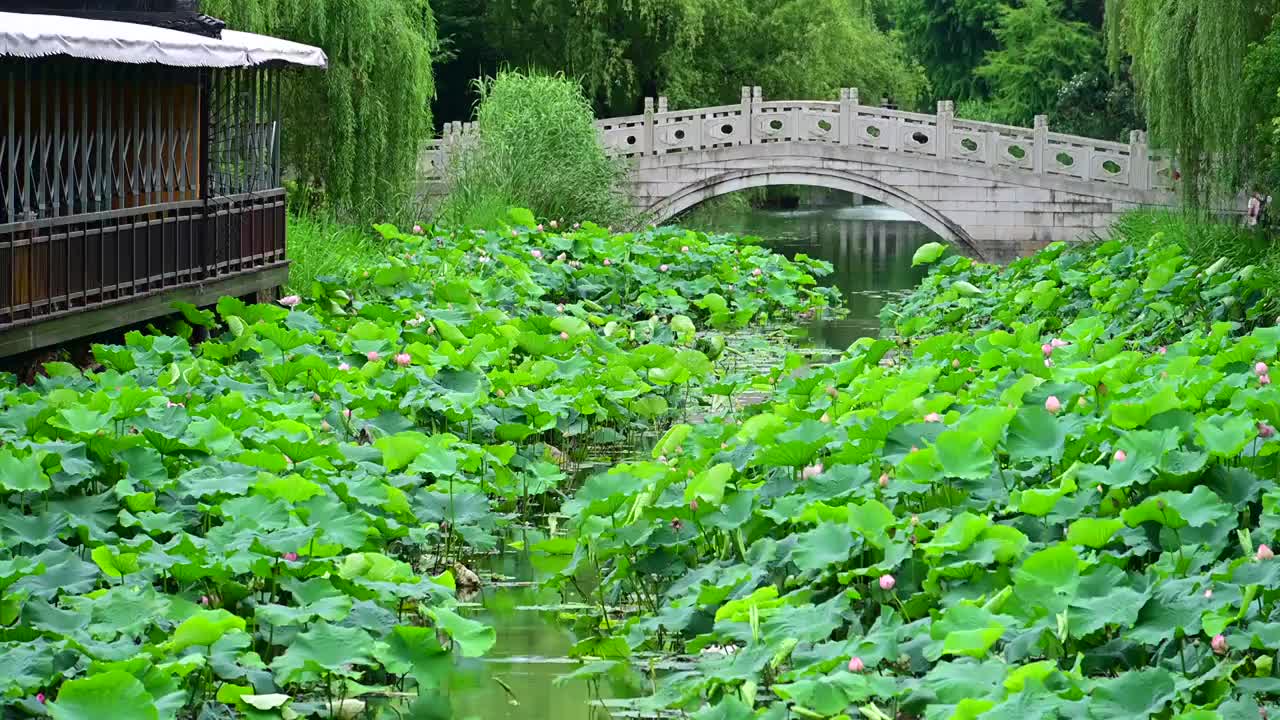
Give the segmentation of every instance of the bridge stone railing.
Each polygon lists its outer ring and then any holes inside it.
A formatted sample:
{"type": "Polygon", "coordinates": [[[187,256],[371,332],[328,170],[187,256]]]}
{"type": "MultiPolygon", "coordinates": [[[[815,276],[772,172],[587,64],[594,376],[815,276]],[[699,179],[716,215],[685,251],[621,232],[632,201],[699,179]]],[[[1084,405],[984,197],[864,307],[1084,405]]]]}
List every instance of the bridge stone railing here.
{"type": "MultiPolygon", "coordinates": [[[[1125,144],[1050,132],[1047,116],[1037,116],[1032,129],[956,118],[952,101],[940,101],[933,115],[861,105],[857,88],[842,90],[839,101],[764,101],[760,87],[743,88],[740,104],[689,110],[669,110],[666,98],[645,99],[645,114],[597,121],[604,147],[613,156],[639,158],[698,152],[738,146],[791,142],[820,143],[858,147],[886,153],[928,157],[989,168],[1063,177],[1141,190],[1174,190],[1178,176],[1170,159],[1151,152],[1145,131],[1131,131],[1129,144],[1125,144]]],[[[452,123],[446,126],[443,137],[428,144],[419,169],[426,180],[442,179],[451,155],[474,137],[474,123],[452,123]]]]}

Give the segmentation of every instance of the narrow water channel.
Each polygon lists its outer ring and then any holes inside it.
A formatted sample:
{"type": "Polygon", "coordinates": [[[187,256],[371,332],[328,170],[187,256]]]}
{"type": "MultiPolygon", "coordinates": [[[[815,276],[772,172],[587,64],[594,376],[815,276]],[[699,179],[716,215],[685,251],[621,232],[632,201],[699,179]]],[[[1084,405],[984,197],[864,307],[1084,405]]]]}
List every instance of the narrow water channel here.
{"type": "MultiPolygon", "coordinates": [[[[545,572],[529,549],[546,536],[537,530],[517,533],[483,570],[485,575],[503,577],[503,582],[488,584],[472,602],[479,604],[468,614],[497,628],[497,643],[487,657],[460,665],[449,695],[453,718],[460,720],[619,720],[627,714],[608,712],[607,700],[635,697],[647,691],[640,676],[592,683],[581,680],[556,681],[580,665],[567,654],[578,639],[558,615],[571,616],[573,607],[559,607],[563,600],[557,592],[540,590],[537,585],[545,572]]],[[[860,337],[878,335],[880,311],[889,300],[917,285],[925,273],[910,267],[911,256],[919,246],[937,239],[933,233],[896,210],[877,205],[854,207],[841,205],[790,211],[752,209],[714,214],[714,228],[703,225],[698,229],[757,236],[788,257],[801,253],[833,263],[834,273],[820,282],[841,289],[849,312],[844,318],[816,321],[808,333],[815,345],[842,350],[860,337]]],[[[695,216],[691,225],[708,222],[695,216]]]]}

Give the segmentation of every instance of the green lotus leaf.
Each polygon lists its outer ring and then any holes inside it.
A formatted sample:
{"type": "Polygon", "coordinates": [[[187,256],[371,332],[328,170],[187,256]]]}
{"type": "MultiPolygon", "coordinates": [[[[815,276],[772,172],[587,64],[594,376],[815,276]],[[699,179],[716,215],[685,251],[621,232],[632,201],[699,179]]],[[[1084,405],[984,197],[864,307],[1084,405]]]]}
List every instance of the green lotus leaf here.
{"type": "Polygon", "coordinates": [[[445,608],[428,609],[428,614],[434,619],[437,625],[449,635],[465,657],[478,657],[488,652],[496,640],[496,635],[493,627],[463,617],[445,608]]]}
{"type": "Polygon", "coordinates": [[[373,663],[374,640],[365,630],[354,627],[341,627],[320,620],[304,632],[298,633],[286,651],[271,663],[272,670],[277,673],[279,680],[286,683],[296,682],[308,675],[329,673],[349,673],[351,667],[373,663]]]}
{"type": "Polygon", "coordinates": [[[934,263],[941,258],[946,251],[947,247],[944,243],[938,242],[931,242],[923,245],[918,248],[913,255],[912,260],[912,266],[927,265],[934,263]]]}
{"type": "Polygon", "coordinates": [[[0,449],[0,487],[13,492],[44,491],[51,487],[49,479],[42,470],[40,460],[37,456],[17,457],[9,449],[0,449]]]}
{"type": "Polygon", "coordinates": [[[118,670],[107,672],[66,682],[60,688],[57,699],[48,705],[49,714],[56,720],[98,720],[105,717],[114,720],[159,720],[159,712],[144,684],[128,673],[118,670]]]}

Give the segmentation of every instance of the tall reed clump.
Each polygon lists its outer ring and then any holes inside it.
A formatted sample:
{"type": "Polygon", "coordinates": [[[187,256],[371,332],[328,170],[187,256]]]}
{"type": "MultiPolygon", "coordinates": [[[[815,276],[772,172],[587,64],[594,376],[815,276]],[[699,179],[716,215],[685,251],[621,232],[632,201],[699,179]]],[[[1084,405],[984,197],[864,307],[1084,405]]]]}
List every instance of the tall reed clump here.
{"type": "Polygon", "coordinates": [[[454,160],[449,171],[450,192],[439,209],[439,217],[447,223],[476,226],[491,225],[506,218],[509,207],[527,207],[540,217],[590,221],[603,225],[625,225],[635,218],[620,187],[626,170],[622,163],[607,156],[600,141],[590,105],[577,84],[561,75],[544,75],[505,71],[492,78],[476,81],[481,99],[476,110],[476,133],[454,160]]]}
{"type": "Polygon", "coordinates": [[[293,294],[307,294],[311,292],[313,283],[317,278],[327,277],[345,278],[357,268],[367,268],[375,265],[383,259],[386,242],[369,229],[351,225],[341,224],[318,213],[295,214],[290,212],[287,222],[287,240],[288,256],[291,261],[287,291],[293,294]]]}

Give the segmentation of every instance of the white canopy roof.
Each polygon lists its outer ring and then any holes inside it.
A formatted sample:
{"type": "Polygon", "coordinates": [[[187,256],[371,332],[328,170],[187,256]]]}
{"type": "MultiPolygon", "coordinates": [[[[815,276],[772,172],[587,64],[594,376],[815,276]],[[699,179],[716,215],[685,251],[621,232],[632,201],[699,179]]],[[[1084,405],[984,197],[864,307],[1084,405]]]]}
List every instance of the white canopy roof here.
{"type": "Polygon", "coordinates": [[[85,59],[137,64],[154,63],[170,66],[223,68],[256,66],[273,61],[312,67],[327,67],[327,57],[320,48],[262,35],[224,30],[221,39],[210,38],[179,31],[132,23],[47,15],[0,12],[0,56],[35,58],[59,55],[85,59]]]}

